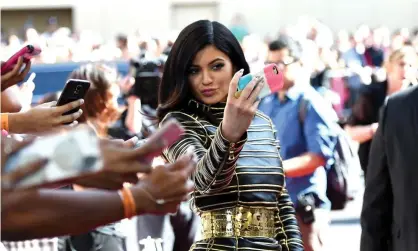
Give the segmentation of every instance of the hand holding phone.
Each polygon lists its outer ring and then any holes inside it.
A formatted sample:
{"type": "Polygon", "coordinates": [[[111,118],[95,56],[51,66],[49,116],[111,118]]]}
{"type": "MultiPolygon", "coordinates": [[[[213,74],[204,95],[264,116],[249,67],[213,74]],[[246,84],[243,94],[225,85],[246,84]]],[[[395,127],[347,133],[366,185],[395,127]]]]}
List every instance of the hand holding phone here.
{"type": "Polygon", "coordinates": [[[221,129],[222,137],[232,143],[237,143],[248,129],[253,120],[260,102],[258,97],[265,84],[260,78],[254,78],[248,83],[242,91],[239,90],[238,85],[240,80],[244,73],[244,69],[242,69],[235,73],[230,83],[228,93],[225,109],[224,111],[221,129]]]}
{"type": "Polygon", "coordinates": [[[3,75],[10,71],[12,71],[19,60],[21,58],[25,64],[29,63],[31,59],[35,56],[40,54],[42,50],[38,47],[33,45],[26,45],[7,60],[1,67],[1,74],[3,75]]]}
{"type": "Polygon", "coordinates": [[[42,134],[50,132],[71,129],[73,125],[77,124],[77,120],[82,114],[82,110],[80,109],[75,113],[67,115],[62,115],[67,112],[81,106],[85,102],[82,100],[77,100],[62,106],[55,106],[55,102],[46,103],[34,107],[24,112],[9,115],[9,132],[14,133],[29,134],[27,133],[38,134],[42,134]]]}
{"type": "Polygon", "coordinates": [[[163,127],[155,133],[148,139],[146,141],[138,142],[134,149],[121,142],[115,141],[101,141],[101,150],[103,161],[103,166],[102,170],[93,176],[89,176],[85,178],[79,179],[74,183],[87,187],[91,187],[105,189],[117,189],[121,188],[123,182],[126,182],[135,184],[138,180],[138,174],[149,173],[152,171],[152,163],[155,157],[161,155],[163,149],[170,146],[174,142],[179,139],[183,131],[183,129],[177,121],[173,120],[163,125],[163,127]]]}
{"type": "Polygon", "coordinates": [[[17,168],[17,170],[6,171],[5,167],[6,167],[5,163],[7,162],[10,156],[19,151],[33,142],[33,139],[26,139],[24,140],[1,134],[1,165],[2,169],[1,178],[1,188],[4,190],[11,190],[15,189],[15,185],[21,180],[33,174],[42,168],[46,164],[46,160],[40,159],[34,162],[31,162],[17,168]]]}
{"type": "MultiPolygon", "coordinates": [[[[90,82],[86,80],[74,79],[69,79],[66,84],[57,102],[56,106],[62,106],[66,104],[70,103],[74,101],[79,100],[84,98],[90,86],[90,82]]],[[[80,109],[77,107],[73,109],[64,113],[63,115],[68,115],[76,112],[80,109]]]]}
{"type": "Polygon", "coordinates": [[[175,119],[171,119],[162,125],[163,126],[154,133],[147,139],[137,144],[137,147],[144,147],[148,148],[153,146],[150,145],[159,145],[158,150],[154,151],[150,153],[145,156],[141,156],[140,161],[148,164],[152,163],[154,158],[160,156],[165,148],[169,147],[177,141],[179,140],[184,131],[183,127],[175,119]]]}
{"type": "MultiPolygon", "coordinates": [[[[23,58],[19,58],[18,62],[17,63],[12,70],[6,73],[1,72],[1,90],[2,92],[8,88],[21,82],[22,82],[30,70],[31,66],[31,62],[26,63],[24,68],[22,71],[21,69],[23,65],[23,58]]],[[[5,63],[2,62],[2,67],[5,63]]]]}
{"type": "Polygon", "coordinates": [[[49,162],[41,169],[29,176],[25,177],[14,185],[18,188],[47,187],[54,187],[58,185],[64,185],[73,181],[77,178],[100,171],[102,167],[102,162],[100,156],[100,150],[98,146],[98,139],[94,131],[89,126],[83,126],[64,133],[62,132],[38,138],[31,144],[17,151],[8,158],[5,164],[4,172],[8,173],[19,170],[29,163],[39,161],[46,159],[49,162]]]}
{"type": "Polygon", "coordinates": [[[248,74],[241,77],[238,83],[238,96],[246,86],[254,79],[258,78],[261,81],[257,84],[264,83],[263,87],[258,96],[259,99],[261,99],[269,95],[269,94],[277,92],[282,89],[284,84],[283,79],[283,74],[278,68],[275,64],[269,64],[264,67],[263,71],[253,74],[248,74]]]}

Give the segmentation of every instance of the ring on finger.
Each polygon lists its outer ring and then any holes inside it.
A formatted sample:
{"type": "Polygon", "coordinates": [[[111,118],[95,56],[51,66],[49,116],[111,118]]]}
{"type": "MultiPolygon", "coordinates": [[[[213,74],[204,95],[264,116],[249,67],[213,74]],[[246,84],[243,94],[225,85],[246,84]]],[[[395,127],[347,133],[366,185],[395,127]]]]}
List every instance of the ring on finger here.
{"type": "Polygon", "coordinates": [[[242,92],[243,91],[236,91],[234,94],[234,96],[237,100],[239,98],[242,92]]]}
{"type": "Polygon", "coordinates": [[[155,202],[159,205],[163,205],[167,202],[163,199],[157,199],[155,202]]]}

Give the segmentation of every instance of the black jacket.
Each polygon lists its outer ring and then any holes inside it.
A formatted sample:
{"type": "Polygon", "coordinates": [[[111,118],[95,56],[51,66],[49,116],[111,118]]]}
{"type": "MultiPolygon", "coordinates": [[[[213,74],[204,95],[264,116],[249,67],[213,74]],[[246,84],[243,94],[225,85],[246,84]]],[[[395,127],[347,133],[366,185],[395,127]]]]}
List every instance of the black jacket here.
{"type": "Polygon", "coordinates": [[[389,98],[383,108],[381,117],[379,121],[379,127],[372,143],[367,174],[363,208],[361,218],[362,231],[361,242],[361,251],[418,251],[418,125],[418,87],[412,87],[389,98]]]}

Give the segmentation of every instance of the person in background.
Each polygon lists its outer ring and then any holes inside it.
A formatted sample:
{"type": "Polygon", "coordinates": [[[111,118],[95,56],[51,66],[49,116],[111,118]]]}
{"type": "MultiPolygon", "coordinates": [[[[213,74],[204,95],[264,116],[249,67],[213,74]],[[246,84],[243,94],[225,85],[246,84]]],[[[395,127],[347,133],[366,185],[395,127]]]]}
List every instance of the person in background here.
{"type": "Polygon", "coordinates": [[[51,39],[55,31],[59,28],[58,19],[58,18],[54,16],[50,16],[52,17],[49,17],[46,23],[47,24],[47,28],[45,32],[41,34],[41,38],[45,40],[47,40],[51,39]]]}
{"type": "Polygon", "coordinates": [[[299,46],[290,38],[284,38],[271,42],[267,62],[276,64],[283,70],[284,78],[284,86],[282,90],[264,98],[259,105],[259,109],[271,118],[277,130],[277,140],[281,143],[280,152],[283,159],[284,172],[286,176],[286,185],[291,199],[296,209],[296,213],[303,240],[305,251],[315,251],[324,250],[330,218],[330,202],[326,194],[327,181],[326,170],[334,161],[333,154],[337,140],[337,135],[331,128],[331,124],[337,122],[337,117],[329,103],[309,84],[309,74],[305,74],[300,58],[302,52],[299,46]],[[301,113],[304,108],[304,118],[302,122],[301,113]],[[311,210],[305,210],[308,206],[311,210]]]}
{"type": "Polygon", "coordinates": [[[379,126],[375,134],[371,145],[370,158],[368,163],[366,181],[361,219],[361,225],[362,229],[360,251],[418,251],[418,197],[416,193],[418,186],[417,181],[418,173],[417,165],[418,161],[418,119],[418,86],[414,86],[390,96],[382,107],[382,112],[378,122],[379,126]]]}
{"type": "Polygon", "coordinates": [[[119,88],[116,83],[116,78],[114,78],[112,72],[105,66],[99,63],[92,63],[83,65],[71,73],[68,78],[71,79],[78,79],[90,81],[90,87],[84,98],[85,104],[81,107],[83,111],[83,115],[77,120],[81,123],[86,123],[92,126],[100,137],[107,137],[107,130],[109,125],[113,123],[119,118],[121,111],[118,106],[117,99],[119,95],[119,88]]]}
{"type": "Polygon", "coordinates": [[[386,79],[380,81],[375,78],[373,84],[362,86],[359,98],[353,107],[352,112],[347,122],[345,129],[352,139],[360,143],[358,152],[362,168],[366,175],[370,149],[373,137],[377,130],[380,110],[384,103],[387,96],[395,93],[404,88],[417,83],[416,74],[418,67],[418,58],[417,54],[412,47],[404,47],[391,53],[385,65],[386,73],[386,79]]]}
{"type": "Polygon", "coordinates": [[[245,17],[241,14],[237,13],[232,20],[230,28],[229,28],[239,42],[242,43],[244,39],[249,33],[248,29],[246,26],[245,21],[245,17]]]}
{"type": "MultiPolygon", "coordinates": [[[[109,138],[108,131],[108,126],[115,122],[121,116],[121,111],[118,106],[117,99],[119,95],[119,87],[116,82],[114,71],[102,64],[86,64],[75,70],[70,74],[69,79],[77,79],[88,80],[90,83],[90,87],[85,96],[85,103],[82,107],[83,111],[83,115],[78,119],[79,123],[86,123],[94,128],[98,136],[105,139],[109,138]]],[[[115,251],[118,250],[125,250],[124,244],[125,240],[125,236],[119,229],[118,223],[101,227],[91,232],[84,234],[70,237],[66,242],[71,246],[78,246],[86,248],[91,244],[86,240],[92,239],[100,245],[102,245],[103,250],[115,251]]],[[[73,189],[77,191],[84,190],[82,183],[73,184],[73,189]]]]}
{"type": "Polygon", "coordinates": [[[127,36],[123,34],[120,34],[116,36],[116,45],[119,50],[120,50],[121,54],[121,58],[125,60],[131,59],[130,58],[131,56],[128,47],[128,38],[127,36]]]}

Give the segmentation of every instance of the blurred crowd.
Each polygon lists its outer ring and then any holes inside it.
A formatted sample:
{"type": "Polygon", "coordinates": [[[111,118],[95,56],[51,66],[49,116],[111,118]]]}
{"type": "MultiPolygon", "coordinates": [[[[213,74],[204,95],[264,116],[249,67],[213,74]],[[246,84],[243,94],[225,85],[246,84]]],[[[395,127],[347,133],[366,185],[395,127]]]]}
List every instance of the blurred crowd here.
{"type": "MultiPolygon", "coordinates": [[[[371,84],[372,77],[385,78],[385,69],[384,65],[391,52],[406,46],[410,46],[418,52],[418,29],[401,28],[392,31],[383,25],[378,27],[371,27],[366,24],[359,25],[357,29],[351,31],[347,30],[332,31],[328,26],[315,18],[305,17],[300,17],[295,24],[284,25],[280,28],[264,36],[251,31],[247,26],[245,19],[242,15],[236,14],[229,27],[241,44],[248,62],[253,70],[258,70],[264,65],[269,49],[269,43],[280,37],[287,37],[297,42],[303,52],[301,60],[311,77],[311,83],[315,88],[330,87],[330,79],[334,77],[344,77],[351,95],[339,93],[339,98],[329,91],[325,94],[333,103],[338,105],[337,110],[340,116],[348,116],[346,109],[353,105],[358,91],[362,84],[371,84]]],[[[142,33],[138,31],[131,34],[118,34],[112,40],[107,41],[101,37],[100,33],[88,30],[74,31],[67,27],[60,27],[57,17],[51,17],[48,21],[48,25],[46,31],[40,31],[33,27],[27,25],[21,33],[16,30],[2,31],[1,52],[0,58],[3,62],[25,44],[35,44],[41,47],[42,53],[33,59],[34,64],[65,62],[126,61],[139,58],[153,59],[166,57],[179,32],[173,31],[162,36],[142,33]]]]}
{"type": "MultiPolygon", "coordinates": [[[[357,54],[364,55],[364,58],[358,57],[361,62],[362,66],[378,67],[382,66],[385,55],[405,45],[411,45],[418,51],[418,29],[400,28],[396,30],[391,30],[383,25],[379,27],[371,27],[366,24],[359,25],[357,29],[352,31],[346,30],[333,31],[325,24],[313,18],[300,17],[296,24],[284,25],[264,37],[248,29],[242,16],[237,15],[231,23],[230,28],[242,44],[249,62],[255,63],[259,60],[263,61],[267,51],[267,44],[280,35],[286,35],[301,43],[305,52],[305,60],[316,70],[326,67],[340,68],[351,64],[347,57],[353,57],[357,54]]],[[[145,34],[138,31],[131,34],[118,34],[112,41],[105,41],[99,32],[87,30],[74,31],[67,27],[60,27],[57,18],[53,17],[48,20],[47,30],[41,31],[28,25],[22,29],[6,31],[2,29],[1,44],[1,61],[5,60],[25,44],[38,44],[44,52],[34,61],[38,63],[51,63],[71,61],[75,62],[126,59],[134,57],[145,51],[152,56],[159,56],[175,41],[178,31],[173,31],[167,34],[162,35],[145,34]]]]}

